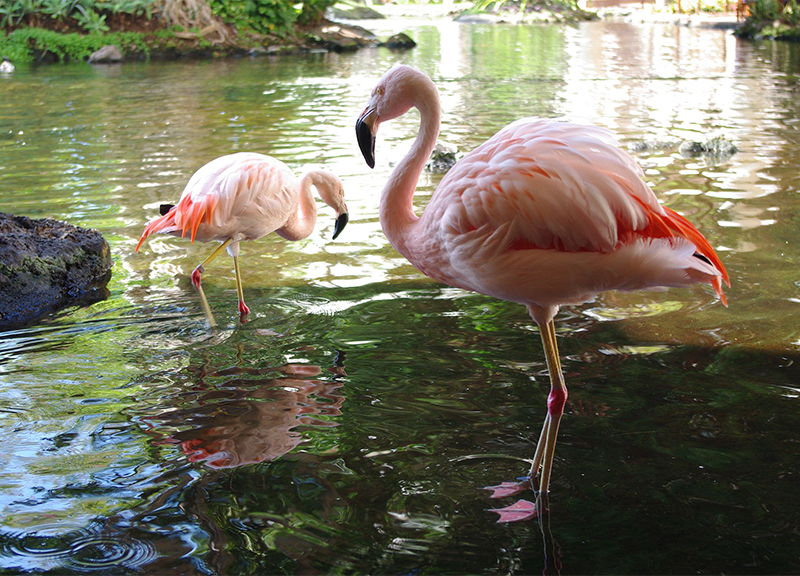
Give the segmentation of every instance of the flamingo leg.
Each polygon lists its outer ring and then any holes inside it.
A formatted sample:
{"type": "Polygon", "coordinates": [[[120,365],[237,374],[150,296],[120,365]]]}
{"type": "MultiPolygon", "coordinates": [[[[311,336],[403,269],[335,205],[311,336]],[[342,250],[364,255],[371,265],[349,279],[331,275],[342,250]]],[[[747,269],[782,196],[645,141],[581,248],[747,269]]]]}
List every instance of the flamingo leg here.
{"type": "Polygon", "coordinates": [[[217,325],[214,318],[201,285],[201,277],[206,267],[232,242],[232,238],[225,241],[210,255],[199,265],[194,270],[191,276],[192,282],[199,295],[204,312],[211,328],[217,325]]]}
{"type": "Polygon", "coordinates": [[[235,273],[237,285],[237,290],[239,302],[238,306],[241,317],[246,316],[250,311],[244,301],[242,283],[238,255],[233,257],[234,263],[235,273]]]}
{"type": "Polygon", "coordinates": [[[539,475],[540,495],[548,493],[558,431],[567,397],[567,388],[564,380],[557,345],[554,323],[552,319],[540,329],[551,383],[551,389],[548,398],[548,410],[534,457],[531,472],[531,478],[539,475]]]}

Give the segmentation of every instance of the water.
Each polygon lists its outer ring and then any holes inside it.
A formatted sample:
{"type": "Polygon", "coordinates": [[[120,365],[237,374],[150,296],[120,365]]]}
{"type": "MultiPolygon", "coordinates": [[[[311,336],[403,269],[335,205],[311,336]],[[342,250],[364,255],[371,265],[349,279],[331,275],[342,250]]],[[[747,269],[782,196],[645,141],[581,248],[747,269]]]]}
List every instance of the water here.
{"type": "MultiPolygon", "coordinates": [[[[0,79],[0,210],[98,228],[110,242],[115,263],[108,301],[70,310],[32,328],[0,333],[0,567],[1,571],[220,574],[329,573],[793,573],[799,571],[798,380],[800,278],[797,271],[800,47],[788,44],[739,42],[725,31],[605,22],[549,27],[462,25],[422,21],[369,23],[379,34],[406,28],[420,45],[409,53],[367,48],[356,53],[198,62],[26,67],[0,79]],[[623,143],[726,137],[740,152],[720,164],[662,149],[636,154],[660,200],[690,217],[717,248],[733,279],[726,310],[705,286],[659,293],[609,294],[558,315],[557,329],[570,396],[557,450],[548,523],[496,524],[488,493],[479,488],[524,474],[544,416],[548,377],[536,329],[522,307],[442,286],[422,277],[388,246],[377,221],[378,191],[417,131],[414,114],[381,127],[376,170],[368,170],[358,153],[352,126],[378,76],[395,62],[408,62],[431,74],[443,94],[443,139],[466,151],[521,115],[577,115],[613,129],[623,143]],[[332,243],[333,215],[323,206],[317,231],[302,243],[269,238],[242,247],[249,322],[238,324],[233,268],[225,257],[209,267],[203,282],[220,329],[209,333],[188,275],[212,248],[169,237],[152,238],[134,254],[141,230],[163,201],[175,201],[194,170],[218,155],[243,149],[270,153],[297,170],[322,166],[337,172],[345,183],[352,222],[332,243]]],[[[441,177],[427,172],[420,183],[420,208],[441,177]]]]}

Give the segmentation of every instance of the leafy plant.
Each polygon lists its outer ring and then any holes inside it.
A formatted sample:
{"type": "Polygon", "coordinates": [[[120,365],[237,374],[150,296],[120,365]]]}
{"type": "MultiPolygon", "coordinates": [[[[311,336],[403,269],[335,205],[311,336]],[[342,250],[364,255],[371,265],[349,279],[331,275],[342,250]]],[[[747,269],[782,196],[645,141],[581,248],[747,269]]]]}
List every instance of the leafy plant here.
{"type": "Polygon", "coordinates": [[[297,19],[298,23],[305,24],[312,24],[317,23],[324,17],[325,11],[336,3],[336,0],[305,0],[302,5],[300,12],[297,19]]]}
{"type": "Polygon", "coordinates": [[[290,33],[294,24],[299,23],[303,24],[317,22],[323,15],[327,7],[333,4],[336,0],[306,0],[302,3],[297,5],[290,0],[208,0],[214,15],[227,22],[231,23],[239,29],[250,30],[263,34],[275,34],[281,36],[290,33]]]}
{"type": "Polygon", "coordinates": [[[796,2],[796,0],[789,0],[783,7],[781,15],[781,20],[789,26],[798,26],[800,23],[800,7],[796,2]]]}
{"type": "Polygon", "coordinates": [[[42,18],[48,17],[55,20],[64,21],[70,18],[74,19],[89,33],[108,31],[106,20],[109,15],[118,14],[145,15],[149,20],[152,14],[152,10],[157,0],[0,0],[0,28],[12,28],[25,24],[36,27],[42,22],[42,18]]]}
{"type": "Polygon", "coordinates": [[[42,0],[40,8],[41,12],[48,15],[52,18],[62,20],[70,16],[80,0],[42,0]]]}
{"type": "Polygon", "coordinates": [[[105,23],[106,18],[106,14],[101,14],[90,8],[87,9],[80,5],[77,5],[78,10],[74,17],[81,26],[90,33],[108,32],[109,28],[105,23]]]}
{"type": "Polygon", "coordinates": [[[750,18],[757,22],[771,22],[780,18],[781,11],[781,6],[779,0],[755,0],[749,3],[750,14],[750,18]]]}

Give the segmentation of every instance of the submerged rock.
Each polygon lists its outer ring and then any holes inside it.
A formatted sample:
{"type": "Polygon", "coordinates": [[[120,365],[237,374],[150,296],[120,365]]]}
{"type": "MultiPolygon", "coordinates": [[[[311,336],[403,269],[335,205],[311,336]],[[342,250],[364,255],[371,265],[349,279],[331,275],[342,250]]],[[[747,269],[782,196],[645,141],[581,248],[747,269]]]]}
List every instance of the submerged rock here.
{"type": "Polygon", "coordinates": [[[377,44],[378,39],[373,33],[359,26],[337,23],[331,23],[318,29],[315,35],[315,39],[318,44],[326,50],[339,52],[354,51],[362,47],[369,46],[377,44]]]}
{"type": "Polygon", "coordinates": [[[705,141],[677,140],[644,140],[635,142],[628,147],[632,153],[671,153],[676,151],[686,158],[701,158],[709,164],[720,164],[730,159],[738,150],[735,145],[724,137],[719,136],[710,138],[705,141]]]}
{"type": "Polygon", "coordinates": [[[454,145],[442,141],[438,141],[435,146],[426,165],[427,170],[434,173],[446,173],[459,159],[461,155],[458,150],[454,145]]]}
{"type": "Polygon", "coordinates": [[[693,157],[702,156],[708,158],[723,160],[731,157],[738,151],[735,145],[723,137],[714,137],[704,142],[690,141],[686,141],[681,144],[679,148],[679,152],[686,157],[693,157]]]}
{"type": "Polygon", "coordinates": [[[29,325],[62,308],[73,305],[84,305],[105,299],[108,295],[107,284],[111,276],[111,258],[108,244],[98,231],[78,227],[52,219],[34,219],[0,213],[0,330],[29,325]]]}
{"type": "Polygon", "coordinates": [[[409,49],[416,47],[416,42],[406,34],[401,32],[394,35],[387,39],[386,41],[379,44],[381,46],[396,50],[409,49]]]}

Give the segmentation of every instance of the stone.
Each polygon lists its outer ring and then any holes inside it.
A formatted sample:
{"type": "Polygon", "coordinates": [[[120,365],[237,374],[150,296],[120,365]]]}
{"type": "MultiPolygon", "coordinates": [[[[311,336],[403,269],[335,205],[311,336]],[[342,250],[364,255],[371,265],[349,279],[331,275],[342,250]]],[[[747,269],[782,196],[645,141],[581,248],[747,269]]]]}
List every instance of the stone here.
{"type": "Polygon", "coordinates": [[[22,216],[15,216],[0,212],[0,331],[30,325],[67,306],[86,305],[108,298],[107,284],[111,277],[112,263],[108,244],[98,231],[78,227],[52,219],[32,219],[22,216]]]}
{"type": "Polygon", "coordinates": [[[410,49],[416,47],[416,42],[406,34],[401,32],[392,36],[384,42],[380,43],[380,46],[387,47],[391,49],[410,49]]]}
{"type": "Polygon", "coordinates": [[[319,45],[327,50],[339,52],[354,51],[360,48],[377,44],[377,37],[367,30],[359,26],[336,23],[331,23],[320,28],[317,32],[317,38],[319,45]]]}
{"type": "Polygon", "coordinates": [[[438,141],[434,147],[426,167],[429,172],[444,174],[458,161],[461,155],[456,146],[443,141],[438,141]]]}
{"type": "Polygon", "coordinates": [[[112,45],[106,45],[91,54],[88,59],[88,63],[99,64],[117,63],[123,60],[123,54],[119,47],[112,45]]]}

